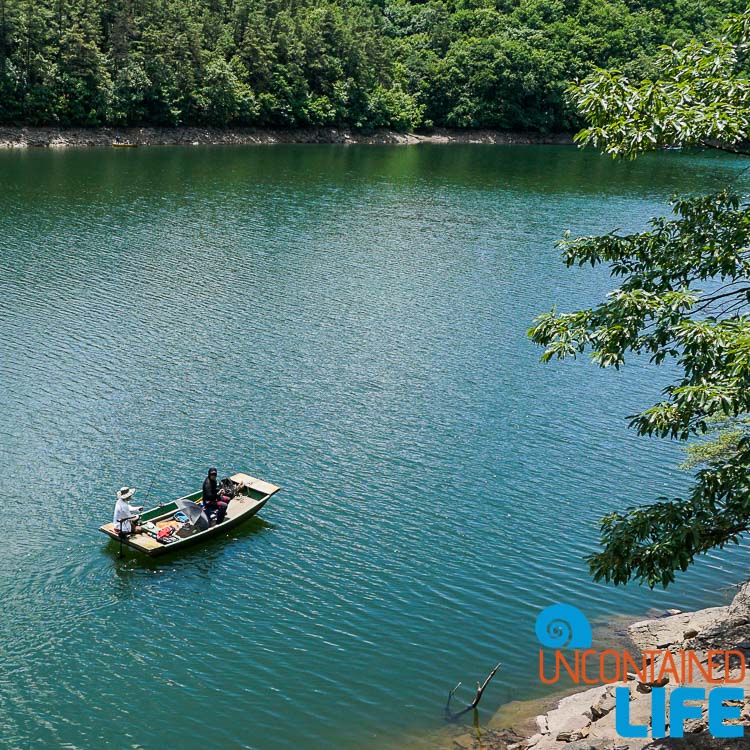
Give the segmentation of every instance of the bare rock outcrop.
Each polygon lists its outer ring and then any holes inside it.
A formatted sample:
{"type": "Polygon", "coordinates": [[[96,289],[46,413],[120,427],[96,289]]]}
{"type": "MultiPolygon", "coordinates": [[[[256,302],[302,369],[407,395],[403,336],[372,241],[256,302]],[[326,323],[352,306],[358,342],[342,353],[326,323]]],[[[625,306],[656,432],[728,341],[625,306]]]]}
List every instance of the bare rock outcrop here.
{"type": "Polygon", "coordinates": [[[257,145],[286,143],[369,144],[466,143],[502,144],[573,144],[572,136],[568,134],[523,133],[502,131],[437,129],[424,133],[403,133],[390,130],[364,131],[333,127],[282,129],[262,129],[247,127],[222,128],[208,127],[133,127],[65,128],[46,126],[0,126],[0,148],[124,146],[177,145],[197,146],[204,145],[257,145]]]}
{"type": "MultiPolygon", "coordinates": [[[[680,685],[661,672],[662,660],[667,652],[692,651],[702,666],[708,664],[708,651],[734,650],[745,654],[745,663],[750,653],[750,581],[740,588],[730,605],[685,613],[677,612],[664,617],[637,622],[629,628],[629,637],[640,652],[659,651],[648,659],[650,677],[639,679],[631,673],[628,683],[630,699],[629,714],[631,723],[649,725],[651,718],[651,692],[655,686],[664,687],[668,703],[670,692],[680,685]]],[[[705,708],[701,718],[686,722],[684,738],[636,739],[619,737],[615,728],[615,687],[624,687],[623,682],[610,685],[602,685],[562,698],[554,709],[537,718],[538,733],[524,741],[522,747],[537,750],[731,750],[750,750],[750,728],[747,737],[732,739],[714,738],[707,730],[708,723],[705,708]]],[[[735,685],[744,689],[745,695],[739,722],[750,727],[750,670],[746,670],[744,680],[735,685]]],[[[703,677],[699,669],[690,685],[700,687],[713,687],[703,677]]],[[[735,661],[730,664],[730,675],[738,680],[742,664],[735,661]]]]}

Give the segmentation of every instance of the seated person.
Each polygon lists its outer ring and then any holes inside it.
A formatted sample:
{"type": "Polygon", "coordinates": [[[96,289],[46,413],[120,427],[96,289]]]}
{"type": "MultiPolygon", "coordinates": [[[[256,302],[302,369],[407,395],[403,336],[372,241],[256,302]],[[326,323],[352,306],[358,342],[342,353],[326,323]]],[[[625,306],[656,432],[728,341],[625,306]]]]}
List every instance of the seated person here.
{"type": "Polygon", "coordinates": [[[140,532],[140,527],[137,525],[138,515],[143,510],[143,506],[132,506],[127,502],[135,494],[135,489],[124,486],[117,493],[117,499],[114,512],[113,524],[116,532],[121,536],[126,536],[140,532]]]}
{"type": "Polygon", "coordinates": [[[203,504],[206,513],[210,518],[212,514],[215,514],[217,524],[222,523],[225,518],[230,498],[219,494],[217,478],[217,469],[213,467],[209,469],[208,475],[204,481],[202,494],[203,504]]]}

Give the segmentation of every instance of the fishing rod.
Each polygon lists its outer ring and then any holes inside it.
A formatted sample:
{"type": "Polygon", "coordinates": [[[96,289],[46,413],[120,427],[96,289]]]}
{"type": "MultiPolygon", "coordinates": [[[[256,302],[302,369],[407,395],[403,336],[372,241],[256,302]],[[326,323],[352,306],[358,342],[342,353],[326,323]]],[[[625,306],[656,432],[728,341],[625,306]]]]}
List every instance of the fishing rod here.
{"type": "Polygon", "coordinates": [[[149,496],[158,472],[156,470],[153,475],[143,502],[143,507],[145,507],[146,501],[147,501],[149,496]]]}

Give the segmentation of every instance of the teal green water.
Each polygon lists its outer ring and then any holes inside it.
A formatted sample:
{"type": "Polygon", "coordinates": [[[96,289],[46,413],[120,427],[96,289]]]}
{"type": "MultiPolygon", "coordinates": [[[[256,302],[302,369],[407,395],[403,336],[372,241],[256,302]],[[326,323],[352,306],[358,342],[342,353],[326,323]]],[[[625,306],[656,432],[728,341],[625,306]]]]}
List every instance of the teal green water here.
{"type": "Polygon", "coordinates": [[[0,153],[0,492],[1,703],[0,746],[8,748],[392,748],[441,724],[446,691],[460,680],[469,685],[499,660],[504,666],[483,699],[483,716],[510,699],[536,696],[533,622],[539,608],[559,600],[579,605],[591,619],[669,605],[686,607],[723,602],[722,588],[746,576],[745,548],[706,558],[667,593],[591,584],[581,558],[595,547],[595,518],[611,509],[685,487],[676,446],[630,435],[623,418],[657,396],[667,376],[637,361],[615,374],[581,362],[542,367],[524,332],[540,310],[591,303],[611,287],[606,272],[563,269],[552,244],[562,233],[641,228],[674,191],[710,190],[739,177],[743,165],[727,157],[664,153],[626,165],[563,147],[285,147],[0,153]],[[132,483],[154,503],[197,488],[212,463],[224,474],[243,469],[284,486],[256,521],[203,548],[153,562],[118,556],[96,528],[111,517],[115,488],[132,483]]]}

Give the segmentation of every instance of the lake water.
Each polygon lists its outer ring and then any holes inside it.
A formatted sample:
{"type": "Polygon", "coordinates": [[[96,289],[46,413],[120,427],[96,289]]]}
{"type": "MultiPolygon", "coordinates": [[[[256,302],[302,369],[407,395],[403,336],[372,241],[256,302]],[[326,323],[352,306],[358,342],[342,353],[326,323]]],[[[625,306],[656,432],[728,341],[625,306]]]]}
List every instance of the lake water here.
{"type": "Polygon", "coordinates": [[[566,147],[427,146],[407,147],[282,146],[249,148],[166,148],[0,153],[0,457],[3,518],[0,522],[1,747],[128,748],[392,749],[441,725],[446,692],[460,680],[470,686],[500,660],[504,664],[481,704],[484,718],[508,699],[538,696],[533,625],[538,609],[556,601],[575,603],[592,619],[668,606],[691,607],[726,602],[725,587],[745,577],[749,557],[744,549],[709,556],[666,593],[591,584],[582,558],[596,547],[596,518],[608,511],[682,490],[687,483],[677,446],[628,433],[625,417],[657,398],[668,374],[634,361],[619,372],[601,371],[585,361],[544,366],[524,335],[534,316],[556,304],[566,309],[597,301],[613,284],[603,270],[565,270],[553,245],[560,234],[640,229],[676,191],[709,191],[741,176],[745,164],[725,156],[664,153],[623,165],[566,147]],[[118,554],[96,528],[110,518],[117,487],[132,483],[149,505],[198,489],[210,464],[223,475],[242,469],[284,486],[257,520],[204,547],[152,562],[118,554]]]}

